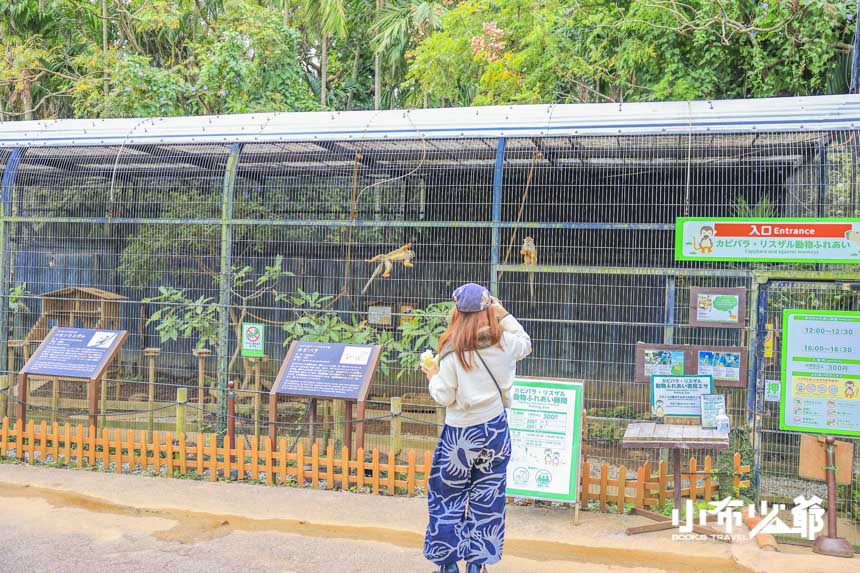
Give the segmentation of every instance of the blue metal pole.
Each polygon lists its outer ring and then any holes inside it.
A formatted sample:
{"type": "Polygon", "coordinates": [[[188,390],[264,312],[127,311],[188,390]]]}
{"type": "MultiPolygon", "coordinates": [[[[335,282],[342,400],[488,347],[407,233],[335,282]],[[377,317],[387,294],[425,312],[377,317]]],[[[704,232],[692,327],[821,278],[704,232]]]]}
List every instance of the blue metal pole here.
{"type": "MultiPolygon", "coordinates": [[[[502,137],[498,139],[495,162],[493,182],[492,209],[492,220],[495,224],[501,222],[502,216],[502,201],[503,197],[502,193],[506,139],[502,137]]],[[[492,228],[490,289],[493,295],[499,296],[498,272],[497,271],[500,261],[501,239],[501,233],[500,228],[495,226],[492,228]]]]}
{"type": "Polygon", "coordinates": [[[219,303],[219,321],[217,359],[217,381],[218,403],[217,432],[222,436],[227,430],[227,393],[229,373],[230,339],[230,313],[232,277],[232,227],[235,183],[239,160],[243,144],[232,144],[226,166],[223,184],[221,227],[220,288],[219,303]]]}
{"type": "MultiPolygon", "coordinates": [[[[12,210],[13,184],[25,152],[25,148],[15,148],[8,159],[0,183],[0,371],[7,369],[9,293],[11,276],[12,248],[7,218],[11,216],[12,210]]],[[[9,379],[5,387],[10,387],[13,381],[9,379]]],[[[5,412],[0,412],[1,419],[5,412]]],[[[12,375],[8,371],[7,376],[12,375]]]]}
{"type": "Polygon", "coordinates": [[[759,390],[764,388],[759,382],[759,373],[764,371],[764,342],[766,335],[768,292],[771,282],[754,283],[753,291],[756,302],[754,321],[751,331],[749,352],[750,356],[748,378],[747,413],[747,419],[753,434],[753,444],[754,454],[752,484],[753,489],[758,493],[761,471],[762,436],[761,427],[761,411],[763,398],[758,396],[759,390]]]}

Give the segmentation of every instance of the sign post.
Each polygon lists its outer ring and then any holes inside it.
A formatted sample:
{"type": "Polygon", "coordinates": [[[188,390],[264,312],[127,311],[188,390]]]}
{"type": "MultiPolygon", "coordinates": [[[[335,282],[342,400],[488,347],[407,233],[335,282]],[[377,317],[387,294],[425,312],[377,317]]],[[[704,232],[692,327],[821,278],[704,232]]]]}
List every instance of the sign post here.
{"type": "Polygon", "coordinates": [[[357,402],[356,450],[363,448],[365,403],[370,384],[381,353],[381,347],[377,345],[364,345],[294,341],[291,345],[271,390],[269,401],[269,434],[274,447],[277,435],[277,394],[309,398],[311,439],[315,438],[316,422],[316,399],[346,400],[346,413],[344,443],[351,448],[352,436],[352,403],[357,402]]]}
{"type": "Polygon", "coordinates": [[[89,426],[97,427],[99,387],[103,375],[110,363],[121,348],[127,337],[127,331],[53,327],[24,366],[18,375],[19,397],[19,413],[18,417],[22,424],[26,423],[26,410],[28,377],[32,375],[70,379],[81,379],[88,380],[88,396],[89,426]]]}
{"type": "Polygon", "coordinates": [[[528,378],[516,378],[513,384],[509,422],[511,437],[512,453],[507,472],[507,495],[579,504],[580,500],[579,493],[581,457],[582,411],[584,387],[582,383],[568,380],[528,378]]]}
{"type": "Polygon", "coordinates": [[[241,353],[242,357],[262,358],[264,355],[265,329],[265,325],[261,323],[256,323],[242,322],[242,328],[241,353]]]}
{"type": "Polygon", "coordinates": [[[783,314],[782,373],[779,426],[783,430],[825,434],[826,470],[825,476],[828,488],[828,535],[816,538],[814,552],[833,556],[853,557],[852,545],[845,539],[838,537],[836,527],[835,435],[860,436],[860,335],[860,312],[786,309],[783,314]]]}

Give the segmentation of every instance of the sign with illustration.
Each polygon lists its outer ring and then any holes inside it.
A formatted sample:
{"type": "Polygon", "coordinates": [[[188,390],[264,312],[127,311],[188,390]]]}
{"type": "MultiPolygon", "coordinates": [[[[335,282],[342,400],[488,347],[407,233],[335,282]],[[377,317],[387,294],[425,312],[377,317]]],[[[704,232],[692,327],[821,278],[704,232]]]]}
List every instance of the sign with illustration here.
{"type": "Polygon", "coordinates": [[[746,349],[741,347],[719,347],[701,346],[695,348],[696,374],[712,376],[716,385],[726,387],[746,387],[747,355],[746,349]]]}
{"type": "Polygon", "coordinates": [[[717,416],[721,413],[727,413],[725,396],[721,394],[707,394],[700,396],[701,418],[701,427],[704,429],[712,429],[717,428],[717,416]]]}
{"type": "Polygon", "coordinates": [[[676,218],[675,259],[689,261],[780,262],[791,263],[860,264],[860,219],[821,218],[676,218]]]}
{"type": "Polygon", "coordinates": [[[781,430],[839,435],[860,436],[860,312],[786,309],[783,314],[782,361],[782,379],[779,426],[781,430]]]}
{"type": "Polygon", "coordinates": [[[566,380],[518,378],[513,383],[511,407],[509,417],[512,453],[507,472],[507,495],[566,502],[578,502],[582,421],[583,383],[566,380]]]}
{"type": "Polygon", "coordinates": [[[261,323],[252,323],[242,322],[241,355],[247,357],[264,357],[265,325],[261,323]]]}
{"type": "Polygon", "coordinates": [[[364,401],[378,361],[381,347],[377,345],[360,345],[333,343],[322,343],[303,341],[293,341],[276,379],[273,391],[279,394],[364,401]]]}
{"type": "Polygon", "coordinates": [[[779,402],[781,394],[781,380],[771,379],[765,380],[765,402],[779,402]]]}
{"type": "Polygon", "coordinates": [[[652,375],[651,380],[651,406],[652,416],[657,418],[672,417],[696,417],[701,415],[701,406],[700,399],[702,395],[713,394],[713,377],[705,375],[674,376],[652,375]]]}
{"type": "Polygon", "coordinates": [[[127,335],[127,331],[76,328],[66,327],[54,327],[48,334],[21,370],[21,374],[52,376],[68,378],[96,379],[100,377],[116,353],[122,347],[127,335]]]}
{"type": "Polygon", "coordinates": [[[746,291],[742,288],[714,288],[690,287],[690,309],[689,322],[690,326],[729,328],[743,328],[745,324],[746,308],[746,291]]]}
{"type": "Polygon", "coordinates": [[[669,345],[645,343],[639,342],[636,347],[636,359],[635,382],[649,383],[652,375],[682,375],[692,371],[692,347],[684,345],[669,345]]]}

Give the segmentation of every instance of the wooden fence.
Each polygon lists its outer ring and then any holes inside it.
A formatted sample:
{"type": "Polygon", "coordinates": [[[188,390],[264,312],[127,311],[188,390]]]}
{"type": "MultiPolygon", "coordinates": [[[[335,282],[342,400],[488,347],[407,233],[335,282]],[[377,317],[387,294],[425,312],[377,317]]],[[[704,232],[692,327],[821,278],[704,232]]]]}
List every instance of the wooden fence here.
{"type": "MultiPolygon", "coordinates": [[[[367,489],[375,494],[412,495],[426,491],[428,474],[432,459],[431,452],[404,451],[405,459],[398,459],[393,450],[382,454],[378,449],[357,451],[353,460],[347,447],[336,451],[331,442],[322,453],[316,443],[308,453],[300,441],[290,453],[286,437],[279,439],[276,450],[268,437],[261,439],[262,447],[254,438],[246,448],[244,437],[233,446],[225,436],[220,447],[216,434],[193,434],[194,440],[187,440],[186,434],[112,429],[76,426],[29,422],[22,431],[20,422],[13,425],[4,416],[0,430],[0,456],[33,463],[42,462],[81,468],[95,468],[119,473],[148,472],[174,477],[194,477],[215,481],[219,479],[255,480],[271,485],[280,484],[321,489],[367,489]]],[[[622,466],[615,479],[609,479],[609,466],[601,465],[599,477],[591,476],[591,465],[584,463],[582,470],[583,501],[599,500],[601,510],[606,511],[608,503],[616,503],[619,512],[630,506],[642,508],[660,506],[672,497],[671,480],[664,461],[659,463],[657,473],[653,475],[650,461],[638,469],[636,479],[627,479],[626,469],[622,466]]],[[[697,459],[691,458],[683,478],[695,477],[682,494],[710,500],[720,492],[711,470],[711,457],[707,456],[702,471],[697,471],[697,459]]],[[[749,485],[741,477],[750,467],[741,465],[740,454],[734,456],[734,487],[749,485]]]]}
{"type": "MultiPolygon", "coordinates": [[[[647,462],[638,468],[635,479],[628,479],[627,469],[623,466],[619,467],[615,479],[609,479],[609,467],[606,463],[600,466],[599,476],[592,475],[592,466],[588,463],[583,464],[582,475],[582,493],[583,505],[590,500],[597,500],[601,511],[606,511],[608,503],[614,503],[619,514],[625,511],[625,507],[648,508],[662,507],[673,499],[674,486],[672,475],[668,473],[666,460],[662,460],[657,465],[657,472],[653,474],[651,462],[647,462]]],[[[700,471],[696,457],[691,457],[681,473],[682,496],[695,500],[700,498],[705,501],[710,501],[721,494],[720,485],[714,475],[711,456],[706,456],[700,471]],[[682,486],[685,481],[689,482],[686,488],[682,486]]],[[[743,465],[740,454],[736,452],[733,457],[732,491],[723,491],[722,495],[732,495],[735,489],[749,486],[749,481],[741,478],[750,471],[750,467],[743,465]]]]}

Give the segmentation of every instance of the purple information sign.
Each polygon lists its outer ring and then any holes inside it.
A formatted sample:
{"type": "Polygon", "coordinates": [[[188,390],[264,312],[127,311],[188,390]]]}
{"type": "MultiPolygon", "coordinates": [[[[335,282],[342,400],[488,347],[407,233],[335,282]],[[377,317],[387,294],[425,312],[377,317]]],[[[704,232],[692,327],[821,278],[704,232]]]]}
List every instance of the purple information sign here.
{"type": "Polygon", "coordinates": [[[375,345],[358,345],[297,341],[292,344],[276,380],[274,392],[281,394],[352,400],[364,400],[380,354],[380,347],[375,345]]]}
{"type": "Polygon", "coordinates": [[[126,331],[56,327],[51,330],[22,370],[23,374],[93,379],[99,376],[115,353],[122,345],[127,335],[126,331]]]}

